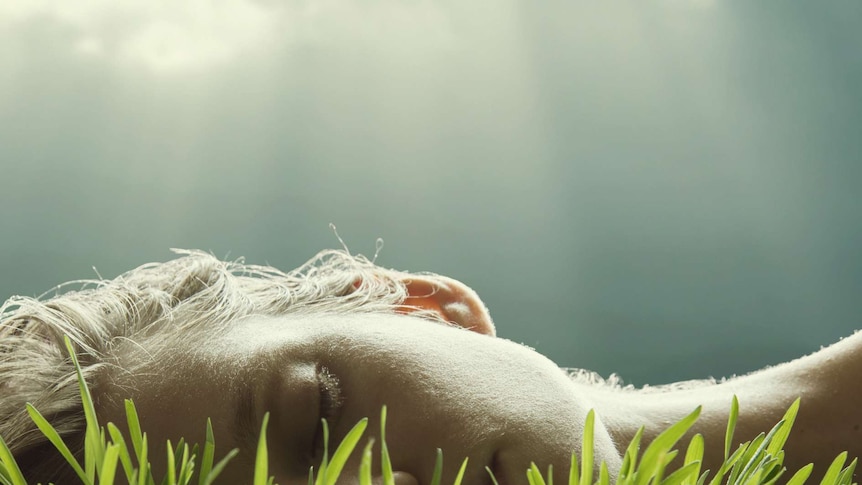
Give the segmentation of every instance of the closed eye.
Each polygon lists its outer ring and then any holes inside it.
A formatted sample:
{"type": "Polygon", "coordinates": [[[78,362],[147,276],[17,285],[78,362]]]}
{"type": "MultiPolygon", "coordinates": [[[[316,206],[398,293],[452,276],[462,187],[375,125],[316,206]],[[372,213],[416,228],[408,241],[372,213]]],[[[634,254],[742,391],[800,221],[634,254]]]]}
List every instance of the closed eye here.
{"type": "MultiPolygon", "coordinates": [[[[336,429],[344,402],[341,383],[337,376],[333,374],[329,368],[319,363],[316,369],[316,375],[319,393],[318,426],[313,440],[312,447],[314,455],[314,459],[318,464],[324,455],[324,441],[322,420],[326,420],[330,434],[336,429]]],[[[331,436],[329,441],[332,441],[331,436]]]]}
{"type": "Polygon", "coordinates": [[[254,450],[257,445],[261,417],[259,415],[256,402],[256,391],[253,386],[249,385],[242,389],[236,402],[235,406],[234,423],[232,428],[234,437],[234,441],[240,449],[254,450]]]}

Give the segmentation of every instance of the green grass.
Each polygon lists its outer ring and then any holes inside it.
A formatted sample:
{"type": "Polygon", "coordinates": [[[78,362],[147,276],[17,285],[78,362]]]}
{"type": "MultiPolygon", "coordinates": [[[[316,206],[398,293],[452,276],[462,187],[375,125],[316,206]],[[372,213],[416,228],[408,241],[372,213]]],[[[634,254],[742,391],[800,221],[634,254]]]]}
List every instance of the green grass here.
{"type": "MultiPolygon", "coordinates": [[[[38,428],[63,456],[83,485],[111,485],[117,481],[137,485],[210,485],[239,451],[234,448],[215,463],[216,450],[211,421],[207,421],[205,442],[202,448],[196,444],[192,446],[182,440],[175,445],[166,442],[167,470],[161,480],[156,481],[149,464],[150,448],[146,433],[142,431],[134,404],[127,400],[125,406],[129,436],[124,436],[112,422],[103,427],[98,424],[91,396],[68,338],[66,344],[77,371],[86,424],[83,465],[77,461],[57,432],[35,407],[28,403],[27,411],[38,428]]],[[[639,430],[625,452],[620,472],[613,482],[618,485],[773,485],[786,474],[783,450],[799,408],[799,400],[793,403],[779,422],[771,430],[733,448],[733,436],[738,414],[738,403],[734,397],[729,416],[724,449],[724,462],[714,474],[701,469],[704,446],[703,436],[695,434],[681,453],[680,441],[699,417],[699,408],[669,428],[643,447],[641,442],[643,429],[639,430]]],[[[362,419],[351,429],[330,457],[328,425],[324,420],[324,456],[318,468],[309,470],[309,485],[334,485],[350,455],[355,451],[367,427],[367,419],[362,419]]],[[[590,411],[585,422],[582,457],[572,455],[567,485],[610,485],[612,480],[605,464],[600,462],[599,473],[594,475],[593,444],[594,413],[590,411]]],[[[269,418],[267,413],[262,423],[252,480],[253,485],[274,485],[274,477],[269,475],[269,457],[265,436],[269,418]]],[[[855,458],[849,464],[846,452],[837,455],[819,485],[850,485],[857,462],[855,458]]],[[[8,447],[0,436],[0,485],[28,485],[8,447]]],[[[394,485],[393,472],[386,440],[386,406],[381,409],[380,458],[384,485],[394,485]]],[[[360,485],[371,485],[374,439],[370,438],[363,448],[358,476],[360,485]]],[[[525,470],[524,485],[553,485],[551,466],[544,474],[534,463],[525,470]]],[[[797,471],[784,483],[795,485],[806,483],[814,467],[810,464],[797,471]]],[[[441,485],[443,454],[438,448],[431,485],[441,485]]],[[[453,485],[460,485],[469,459],[464,457],[453,485]]],[[[498,483],[488,468],[493,483],[498,483]]]]}

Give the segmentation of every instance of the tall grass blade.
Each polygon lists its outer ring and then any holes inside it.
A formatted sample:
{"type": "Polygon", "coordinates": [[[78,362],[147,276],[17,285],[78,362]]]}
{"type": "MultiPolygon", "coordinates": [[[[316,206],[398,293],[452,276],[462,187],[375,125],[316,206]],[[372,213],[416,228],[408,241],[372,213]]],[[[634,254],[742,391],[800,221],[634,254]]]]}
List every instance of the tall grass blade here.
{"type": "Polygon", "coordinates": [[[323,440],[324,441],[323,448],[323,456],[318,470],[318,474],[314,481],[315,485],[322,485],[326,480],[327,472],[329,465],[329,457],[328,453],[329,445],[329,432],[327,420],[323,419],[321,421],[323,440]]]}
{"type": "Polygon", "coordinates": [[[79,387],[85,418],[86,427],[85,432],[85,465],[84,469],[87,477],[90,483],[94,482],[96,474],[96,466],[104,461],[104,448],[102,442],[100,430],[91,394],[84,378],[82,372],[76,353],[68,336],[64,336],[65,345],[73,363],[78,379],[79,387]]]}
{"type": "Polygon", "coordinates": [[[253,483],[255,485],[266,485],[269,476],[268,471],[268,453],[266,439],[266,432],[269,419],[269,412],[266,412],[263,417],[255,461],[253,483]]]}
{"type": "Polygon", "coordinates": [[[368,418],[363,418],[350,430],[338,446],[332,457],[326,471],[326,479],[323,485],[334,485],[349,457],[357,445],[367,426],[368,422],[368,418]]]}
{"type": "MultiPolygon", "coordinates": [[[[443,456],[442,449],[438,448],[437,447],[436,452],[435,464],[432,476],[431,485],[440,485],[442,477],[443,460],[443,456]]],[[[492,476],[492,480],[496,483],[496,479],[492,476]]]]}
{"type": "Polygon", "coordinates": [[[638,462],[638,455],[640,450],[640,446],[645,427],[641,426],[638,430],[633,438],[630,442],[623,457],[623,463],[620,472],[620,482],[626,482],[626,478],[632,475],[637,468],[638,462]]]}
{"type": "Polygon", "coordinates": [[[239,452],[239,451],[236,447],[229,452],[218,462],[213,466],[211,470],[207,475],[204,485],[211,485],[218,477],[226,466],[239,452]]]}
{"type": "Polygon", "coordinates": [[[782,450],[788,438],[793,425],[797,416],[800,404],[800,398],[797,398],[788,409],[780,422],[782,424],[774,434],[766,450],[767,453],[774,456],[780,450],[782,450]]]}
{"type": "Polygon", "coordinates": [[[588,413],[586,418],[582,441],[581,474],[579,485],[591,485],[593,476],[593,459],[594,437],[594,432],[595,412],[591,409],[588,413]]]}
{"type": "MultiPolygon", "coordinates": [[[[499,485],[498,481],[497,481],[496,477],[490,467],[486,466],[485,469],[492,481],[493,485],[499,485]]],[[[434,483],[432,480],[432,485],[434,485],[434,483]]]]}
{"type": "Polygon", "coordinates": [[[854,458],[850,464],[845,469],[841,471],[836,481],[839,484],[850,484],[852,481],[853,474],[857,464],[858,459],[854,458]]]}
{"type": "MultiPolygon", "coordinates": [[[[143,436],[141,430],[138,414],[133,401],[126,399],[124,403],[127,420],[127,424],[130,432],[130,438],[135,451],[136,457],[140,458],[142,454],[142,444],[143,436]]],[[[139,466],[143,466],[139,460],[139,466]]]]}
{"type": "Polygon", "coordinates": [[[726,430],[724,453],[725,462],[729,459],[730,448],[732,444],[736,423],[738,419],[739,409],[738,397],[735,394],[732,399],[731,408],[726,430]]]}
{"type": "Polygon", "coordinates": [[[453,485],[460,485],[463,479],[464,474],[467,466],[468,460],[468,458],[465,458],[457,474],[454,483],[453,481],[453,485]]]}
{"type": "Polygon", "coordinates": [[[373,446],[375,441],[374,438],[370,438],[363,450],[359,471],[359,485],[372,485],[372,456],[373,446]]]}
{"type": "Polygon", "coordinates": [[[93,483],[73,455],[58,433],[53,427],[32,404],[27,403],[26,408],[31,419],[38,428],[43,434],[56,448],[66,460],[73,469],[84,484],[89,485],[93,483]]]}
{"type": "Polygon", "coordinates": [[[394,485],[393,470],[387,444],[385,438],[386,424],[387,412],[387,408],[384,404],[381,409],[380,437],[381,439],[381,465],[384,482],[384,485],[394,485]]]}
{"type": "Polygon", "coordinates": [[[600,465],[599,482],[600,485],[609,485],[610,481],[610,477],[608,468],[606,463],[603,460],[600,465]]]}
{"type": "Polygon", "coordinates": [[[206,434],[204,447],[199,475],[198,485],[207,485],[207,479],[212,469],[214,459],[215,447],[215,441],[213,432],[211,419],[207,418],[206,434]]]}
{"type": "Polygon", "coordinates": [[[141,441],[141,452],[139,458],[139,464],[138,485],[148,485],[152,480],[151,471],[149,467],[148,454],[148,439],[146,434],[143,433],[141,441]]]}
{"type": "Polygon", "coordinates": [[[128,483],[134,483],[134,475],[135,471],[126,442],[121,432],[117,426],[109,422],[107,425],[107,429],[113,443],[118,445],[119,451],[119,459],[122,464],[128,483]]]}
{"type": "MultiPolygon", "coordinates": [[[[769,443],[775,435],[784,426],[785,421],[781,420],[762,440],[757,446],[752,454],[747,458],[747,462],[738,478],[734,483],[739,484],[744,483],[754,471],[758,465],[766,459],[766,450],[769,443]]],[[[753,442],[751,446],[755,446],[753,442]]]]}
{"type": "Polygon", "coordinates": [[[164,482],[168,485],[176,485],[176,479],[175,456],[174,449],[172,445],[170,439],[167,442],[167,471],[164,482]]]}
{"type": "Polygon", "coordinates": [[[528,473],[533,477],[531,482],[535,485],[547,485],[542,475],[537,466],[533,461],[531,464],[528,473]]]}
{"type": "Polygon", "coordinates": [[[579,461],[577,455],[573,452],[571,456],[569,476],[568,485],[579,485],[580,481],[579,467],[578,462],[579,461]]]}
{"type": "Polygon", "coordinates": [[[111,444],[106,447],[104,455],[104,460],[101,464],[101,469],[99,473],[100,480],[98,485],[113,485],[118,463],[118,459],[120,454],[120,445],[116,444],[111,444]]]}
{"type": "Polygon", "coordinates": [[[180,464],[180,471],[178,477],[178,483],[181,485],[187,485],[191,480],[191,475],[193,474],[195,466],[195,460],[196,456],[193,454],[189,456],[189,446],[187,442],[183,446],[183,451],[179,462],[180,464]]]}
{"type": "Polygon", "coordinates": [[[0,485],[14,485],[12,481],[11,480],[10,476],[7,472],[6,468],[4,467],[2,463],[0,463],[0,485]]]}
{"type": "Polygon", "coordinates": [[[695,485],[699,477],[704,450],[704,437],[699,433],[693,436],[687,449],[684,459],[684,463],[688,464],[692,464],[696,463],[696,468],[691,475],[686,477],[682,482],[683,485],[695,485]]]}
{"type": "Polygon", "coordinates": [[[686,459],[686,464],[669,475],[660,483],[663,485],[681,485],[687,483],[695,483],[697,479],[701,463],[699,460],[689,462],[686,459]]]}
{"type": "Polygon", "coordinates": [[[785,485],[801,485],[806,482],[813,470],[814,465],[811,463],[798,470],[788,481],[785,485]]]}
{"type": "Polygon", "coordinates": [[[2,463],[3,472],[0,476],[5,480],[7,485],[26,485],[26,482],[20,469],[14,458],[13,454],[0,435],[0,463],[2,463]]]}
{"type": "Polygon", "coordinates": [[[832,462],[820,483],[823,485],[831,485],[835,484],[842,468],[847,458],[847,453],[846,451],[839,454],[832,462]]]}
{"type": "Polygon", "coordinates": [[[699,405],[694,411],[658,435],[647,447],[642,457],[636,480],[637,485],[646,485],[650,479],[656,475],[664,465],[663,462],[664,458],[674,446],[691,427],[698,418],[701,410],[699,405]]]}

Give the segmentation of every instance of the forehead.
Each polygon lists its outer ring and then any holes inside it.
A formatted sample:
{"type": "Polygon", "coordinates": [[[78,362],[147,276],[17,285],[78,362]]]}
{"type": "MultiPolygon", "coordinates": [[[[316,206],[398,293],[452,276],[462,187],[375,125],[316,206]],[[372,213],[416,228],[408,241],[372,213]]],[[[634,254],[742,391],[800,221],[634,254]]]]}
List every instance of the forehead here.
{"type": "MultiPolygon", "coordinates": [[[[98,410],[102,424],[109,421],[119,424],[126,422],[124,399],[131,399],[138,410],[142,428],[153,431],[175,441],[181,437],[192,442],[203,442],[207,418],[211,418],[214,429],[233,430],[238,408],[249,405],[249,397],[264,395],[273,378],[294,379],[313,361],[314,347],[310,345],[303,319],[268,319],[240,321],[224,331],[208,334],[195,331],[177,334],[171,338],[162,338],[134,343],[116,356],[117,365],[109,376],[100,380],[98,410]]],[[[223,432],[219,439],[222,444],[233,446],[223,432]]]]}
{"type": "Polygon", "coordinates": [[[236,382],[255,381],[268,372],[282,372],[288,362],[310,362],[334,353],[346,358],[362,351],[370,344],[395,348],[410,345],[426,325],[440,326],[412,316],[395,314],[308,314],[298,315],[246,317],[211,332],[204,328],[181,330],[117,346],[114,371],[106,380],[105,393],[125,393],[138,398],[151,394],[166,395],[181,390],[186,393],[212,387],[227,389],[236,382]]]}
{"type": "Polygon", "coordinates": [[[288,374],[294,366],[308,365],[323,360],[350,368],[360,361],[392,370],[421,365],[424,371],[451,375],[452,360],[481,360],[489,341],[498,340],[407,315],[389,314],[353,314],[349,315],[300,315],[244,318],[213,334],[197,331],[128,346],[117,359],[117,370],[98,391],[105,396],[104,402],[121,411],[122,399],[129,398],[158,412],[168,412],[172,405],[192,409],[202,401],[211,409],[232,408],[233,400],[249,386],[255,386],[271,376],[288,374]],[[434,359],[425,358],[431,354],[436,355],[434,359]]]}
{"type": "MultiPolygon", "coordinates": [[[[126,423],[123,399],[131,398],[138,409],[142,428],[151,431],[151,439],[170,439],[175,442],[182,437],[191,442],[203,443],[207,417],[211,419],[214,429],[219,430],[219,446],[227,449],[241,445],[233,434],[224,430],[257,429],[260,423],[236,423],[245,416],[261,416],[269,404],[266,400],[277,387],[300,398],[303,383],[311,382],[316,363],[325,360],[346,369],[359,359],[394,362],[393,353],[375,351],[385,347],[398,350],[406,344],[400,336],[410,334],[411,325],[443,327],[413,317],[392,314],[388,315],[329,315],[269,317],[256,317],[239,320],[222,331],[208,335],[191,332],[171,338],[138,343],[118,358],[118,363],[127,366],[98,388],[102,398],[97,406],[101,422],[126,423]],[[259,412],[242,412],[250,408],[257,408],[259,412]],[[370,354],[375,354],[371,359],[363,358],[370,354]]],[[[281,395],[281,401],[288,401],[294,397],[281,395]]]]}

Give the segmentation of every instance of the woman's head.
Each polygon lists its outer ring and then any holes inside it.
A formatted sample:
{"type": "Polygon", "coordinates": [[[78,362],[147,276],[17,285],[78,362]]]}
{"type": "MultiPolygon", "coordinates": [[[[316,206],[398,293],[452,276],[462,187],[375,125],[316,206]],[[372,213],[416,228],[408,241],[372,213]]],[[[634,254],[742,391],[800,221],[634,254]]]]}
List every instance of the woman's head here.
{"type": "MultiPolygon", "coordinates": [[[[31,402],[68,436],[80,435],[84,429],[74,371],[62,345],[63,334],[71,337],[93,392],[101,419],[123,423],[122,399],[133,397],[152,444],[180,438],[201,442],[205,419],[211,416],[221,450],[240,447],[241,457],[224,473],[231,484],[250,476],[250,456],[263,412],[272,413],[268,436],[273,455],[271,471],[281,484],[303,481],[314,458],[320,413],[334,412],[333,435],[336,442],[362,416],[376,418],[383,403],[390,407],[388,440],[403,483],[429,481],[436,447],[442,448],[448,458],[447,475],[463,456],[471,456],[470,483],[485,483],[484,466],[496,463],[498,472],[513,481],[532,459],[552,463],[562,472],[571,452],[576,449],[588,403],[573,393],[565,375],[545,358],[520,345],[496,337],[485,307],[470,289],[454,280],[432,275],[410,275],[380,268],[365,259],[329,250],[292,272],[219,260],[195,251],[168,263],[146,265],[110,281],[89,282],[82,291],[66,293],[46,301],[18,298],[6,302],[0,326],[0,433],[36,479],[49,478],[52,471],[45,459],[56,455],[24,414],[24,402],[31,402]]],[[[599,452],[613,465],[618,458],[606,433],[598,429],[599,452]]]]}

